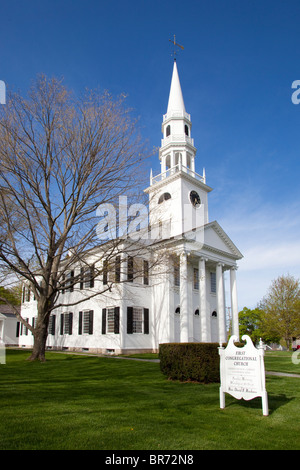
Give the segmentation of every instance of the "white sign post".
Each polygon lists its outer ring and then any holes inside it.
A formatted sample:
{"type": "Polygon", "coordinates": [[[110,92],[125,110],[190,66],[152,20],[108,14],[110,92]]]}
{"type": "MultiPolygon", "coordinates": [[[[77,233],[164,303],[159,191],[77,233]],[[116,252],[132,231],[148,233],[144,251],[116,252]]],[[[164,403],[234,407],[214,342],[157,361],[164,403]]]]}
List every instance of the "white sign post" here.
{"type": "Polygon", "coordinates": [[[251,339],[248,335],[244,335],[241,339],[246,341],[246,346],[239,348],[233,344],[238,341],[237,337],[232,335],[225,350],[220,343],[219,351],[220,359],[220,377],[221,381],[220,390],[220,408],[225,408],[225,392],[238,399],[250,400],[256,397],[262,397],[262,410],[264,416],[268,416],[268,399],[265,387],[264,349],[261,341],[260,341],[258,350],[253,344],[251,339]]]}

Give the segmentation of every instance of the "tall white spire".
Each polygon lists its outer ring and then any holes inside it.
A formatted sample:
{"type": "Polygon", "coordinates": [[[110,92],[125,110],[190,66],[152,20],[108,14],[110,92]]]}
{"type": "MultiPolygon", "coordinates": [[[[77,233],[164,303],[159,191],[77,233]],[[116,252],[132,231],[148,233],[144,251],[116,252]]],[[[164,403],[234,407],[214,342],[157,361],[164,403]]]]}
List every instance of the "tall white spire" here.
{"type": "Polygon", "coordinates": [[[185,107],[181,88],[177,67],[176,60],[174,60],[174,62],[172,78],[170,91],[168,105],[167,114],[175,112],[179,112],[184,113],[185,111],[185,107]]]}

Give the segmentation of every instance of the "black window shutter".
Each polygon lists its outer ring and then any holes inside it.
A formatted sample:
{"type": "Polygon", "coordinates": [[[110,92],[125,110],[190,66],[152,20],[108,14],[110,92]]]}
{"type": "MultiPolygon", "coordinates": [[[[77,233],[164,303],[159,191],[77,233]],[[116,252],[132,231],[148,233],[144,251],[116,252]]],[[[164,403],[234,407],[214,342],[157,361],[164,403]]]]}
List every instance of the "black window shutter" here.
{"type": "Polygon", "coordinates": [[[82,335],[82,311],[79,312],[79,316],[78,331],[78,335],[82,335]]]}
{"type": "Polygon", "coordinates": [[[104,260],[103,265],[103,285],[106,285],[107,284],[108,276],[108,261],[106,260],[104,260]]]}
{"type": "Polygon", "coordinates": [[[106,309],[102,309],[102,334],[106,334],[106,309]]]}
{"type": "Polygon", "coordinates": [[[115,307],[114,316],[114,332],[115,334],[119,334],[119,325],[120,313],[120,309],[119,307],[115,307]]]}
{"type": "Polygon", "coordinates": [[[73,292],[74,290],[74,270],[71,271],[70,280],[70,292],[73,292]]]}
{"type": "Polygon", "coordinates": [[[134,264],[133,257],[128,257],[127,264],[127,281],[132,282],[133,282],[134,268],[134,264]]]}
{"type": "Polygon", "coordinates": [[[62,287],[61,294],[64,294],[65,288],[65,274],[63,274],[62,277],[62,287]]]}
{"type": "Polygon", "coordinates": [[[73,313],[71,312],[69,312],[69,335],[72,335],[73,317],[73,313]]]}
{"type": "Polygon", "coordinates": [[[54,335],[55,335],[55,329],[56,319],[56,315],[52,315],[52,321],[51,334],[54,335]]]}
{"type": "Polygon", "coordinates": [[[94,314],[93,310],[90,310],[89,315],[89,334],[93,334],[93,312],[94,314]]]}
{"type": "Polygon", "coordinates": [[[63,335],[64,320],[64,316],[63,312],[60,316],[60,334],[63,335]]]}
{"type": "Polygon", "coordinates": [[[149,264],[147,260],[144,260],[143,262],[143,266],[144,270],[143,268],[144,273],[143,277],[144,285],[149,285],[149,264]]]}
{"type": "Polygon", "coordinates": [[[84,269],[85,268],[81,267],[80,272],[80,290],[84,289],[83,288],[84,280],[84,269]]]}
{"type": "Polygon", "coordinates": [[[90,288],[93,288],[94,287],[94,283],[95,269],[93,264],[91,267],[90,265],[90,288]]]}
{"type": "Polygon", "coordinates": [[[148,308],[144,308],[144,334],[149,334],[149,310],[148,308]]]}
{"type": "Polygon", "coordinates": [[[20,323],[18,320],[16,327],[16,337],[19,337],[20,335],[20,323]]]}
{"type": "Polygon", "coordinates": [[[133,307],[127,307],[127,334],[133,334],[133,307]]]}
{"type": "Polygon", "coordinates": [[[116,282],[120,282],[121,263],[121,257],[119,256],[116,257],[115,266],[115,280],[116,282]]]}

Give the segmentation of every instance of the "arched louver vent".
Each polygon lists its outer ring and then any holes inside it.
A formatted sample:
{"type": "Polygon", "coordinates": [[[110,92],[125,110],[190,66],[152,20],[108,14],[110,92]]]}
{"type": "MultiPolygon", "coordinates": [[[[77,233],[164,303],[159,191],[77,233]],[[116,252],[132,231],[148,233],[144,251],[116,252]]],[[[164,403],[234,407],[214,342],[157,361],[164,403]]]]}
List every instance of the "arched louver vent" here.
{"type": "Polygon", "coordinates": [[[171,199],[171,197],[170,193],[166,192],[167,193],[164,193],[159,197],[158,204],[160,204],[164,201],[169,200],[167,199],[171,199]]]}

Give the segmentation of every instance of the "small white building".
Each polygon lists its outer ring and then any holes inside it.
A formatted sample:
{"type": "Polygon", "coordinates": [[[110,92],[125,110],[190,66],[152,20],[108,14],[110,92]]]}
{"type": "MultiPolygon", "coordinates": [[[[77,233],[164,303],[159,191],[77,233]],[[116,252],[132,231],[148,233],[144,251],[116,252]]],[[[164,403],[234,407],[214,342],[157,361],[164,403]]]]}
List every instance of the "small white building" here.
{"type": "MultiPolygon", "coordinates": [[[[151,174],[149,187],[144,190],[149,196],[149,221],[152,243],[146,242],[135,256],[132,243],[125,256],[126,248],[105,266],[106,253],[109,249],[109,243],[100,245],[86,253],[85,268],[76,265],[66,276],[66,287],[59,297],[59,304],[74,303],[102,290],[112,275],[114,282],[113,288],[104,293],[67,308],[59,305],[50,316],[47,345],[51,349],[85,350],[102,353],[120,353],[157,351],[160,343],[173,342],[223,342],[227,340],[226,308],[230,307],[233,334],[238,335],[238,309],[236,276],[237,262],[243,255],[216,221],[209,222],[208,195],[213,189],[207,185],[205,173],[201,175],[196,172],[196,150],[191,133],[192,124],[190,115],[186,112],[175,60],[173,70],[167,113],[163,116],[162,129],[163,137],[159,153],[161,173],[155,176],[151,174]],[[227,270],[230,274],[230,299],[225,300],[224,274],[227,270]],[[68,280],[77,276],[81,279],[74,287],[68,288],[68,280]],[[96,267],[102,274],[94,278],[92,272],[96,267]],[[160,259],[161,263],[152,263],[153,258],[160,259]]],[[[36,302],[25,287],[22,306],[22,316],[34,325],[36,315],[36,302]]],[[[20,346],[30,347],[33,343],[33,334],[26,328],[20,327],[20,346]]]]}
{"type": "MultiPolygon", "coordinates": [[[[13,312],[12,308],[5,304],[0,305],[0,342],[4,343],[7,346],[17,346],[19,343],[19,339],[20,323],[13,312]]],[[[18,308],[20,307],[15,307],[18,308]]]]}

